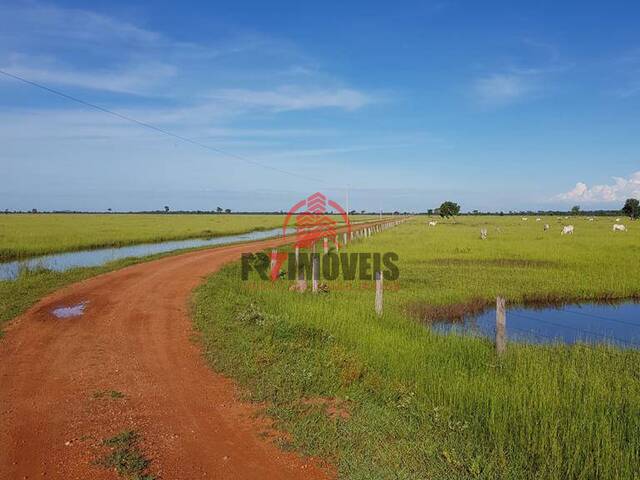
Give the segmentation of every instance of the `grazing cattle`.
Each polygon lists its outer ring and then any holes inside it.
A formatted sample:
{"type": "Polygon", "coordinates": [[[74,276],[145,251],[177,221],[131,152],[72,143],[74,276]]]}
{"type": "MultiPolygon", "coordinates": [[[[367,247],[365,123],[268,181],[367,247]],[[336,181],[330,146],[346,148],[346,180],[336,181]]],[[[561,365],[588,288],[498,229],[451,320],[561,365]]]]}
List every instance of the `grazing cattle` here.
{"type": "Polygon", "coordinates": [[[480,231],[480,236],[482,240],[485,240],[487,237],[488,233],[486,228],[482,228],[480,231]]]}
{"type": "Polygon", "coordinates": [[[613,230],[614,232],[618,231],[623,232],[627,231],[626,226],[622,224],[614,224],[613,226],[613,230]]]}
{"type": "Polygon", "coordinates": [[[428,225],[431,227],[435,227],[437,224],[437,222],[435,221],[429,221],[428,225]]]}
{"type": "Polygon", "coordinates": [[[574,232],[574,226],[572,225],[567,225],[569,226],[564,226],[561,234],[564,235],[573,234],[574,232]]]}
{"type": "Polygon", "coordinates": [[[526,217],[522,217],[522,221],[526,221],[529,219],[526,217]]]}
{"type": "Polygon", "coordinates": [[[541,220],[541,218],[536,218],[536,222],[542,221],[541,220]]]}
{"type": "Polygon", "coordinates": [[[616,222],[620,222],[621,219],[620,218],[616,218],[616,222]]]}
{"type": "Polygon", "coordinates": [[[591,217],[587,219],[589,220],[587,221],[593,222],[594,220],[595,219],[591,217]]]}
{"type": "Polygon", "coordinates": [[[545,224],[544,227],[544,231],[548,231],[550,227],[549,224],[545,224]]]}

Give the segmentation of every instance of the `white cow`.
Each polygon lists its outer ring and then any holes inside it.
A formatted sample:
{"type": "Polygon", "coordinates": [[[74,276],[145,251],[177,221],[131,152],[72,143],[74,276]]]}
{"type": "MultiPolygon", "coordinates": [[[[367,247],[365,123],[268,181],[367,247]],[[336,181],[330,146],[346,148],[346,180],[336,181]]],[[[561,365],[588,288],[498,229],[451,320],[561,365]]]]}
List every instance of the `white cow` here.
{"type": "Polygon", "coordinates": [[[561,234],[564,235],[573,234],[574,232],[574,226],[572,225],[566,225],[568,226],[564,226],[561,234]]]}
{"type": "Polygon", "coordinates": [[[620,222],[621,219],[620,218],[616,218],[616,222],[620,222]]]}
{"type": "Polygon", "coordinates": [[[587,219],[589,220],[587,221],[593,222],[594,220],[595,219],[591,217],[587,219]]]}
{"type": "Polygon", "coordinates": [[[526,217],[522,217],[522,221],[526,221],[529,219],[526,217]]]}
{"type": "Polygon", "coordinates": [[[435,227],[437,225],[437,221],[429,221],[428,225],[431,227],[435,227]]]}
{"type": "Polygon", "coordinates": [[[548,231],[550,227],[549,224],[545,224],[544,227],[544,231],[548,231]]]}
{"type": "Polygon", "coordinates": [[[616,231],[625,232],[627,231],[626,226],[622,224],[614,224],[613,227],[613,231],[616,232],[616,231]]]}
{"type": "Polygon", "coordinates": [[[486,228],[482,228],[480,231],[480,236],[482,240],[485,240],[487,238],[488,232],[486,228]]]}

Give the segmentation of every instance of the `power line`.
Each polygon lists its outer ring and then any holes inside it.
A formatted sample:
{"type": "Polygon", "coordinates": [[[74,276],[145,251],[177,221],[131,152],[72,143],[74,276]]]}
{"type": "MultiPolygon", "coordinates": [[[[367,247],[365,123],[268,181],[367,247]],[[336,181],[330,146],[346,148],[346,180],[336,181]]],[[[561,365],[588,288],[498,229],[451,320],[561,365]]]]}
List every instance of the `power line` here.
{"type": "Polygon", "coordinates": [[[140,126],[202,148],[257,166],[294,177],[319,183],[324,185],[328,185],[325,181],[268,165],[215,147],[213,147],[145,122],[86,101],[76,97],[8,72],[0,69],[0,73],[8,77],[72,101],[140,126]]]}
{"type": "Polygon", "coordinates": [[[563,310],[573,314],[605,321],[609,321],[630,326],[640,328],[640,324],[625,321],[617,319],[610,318],[598,315],[567,309],[566,308],[563,310]]]}

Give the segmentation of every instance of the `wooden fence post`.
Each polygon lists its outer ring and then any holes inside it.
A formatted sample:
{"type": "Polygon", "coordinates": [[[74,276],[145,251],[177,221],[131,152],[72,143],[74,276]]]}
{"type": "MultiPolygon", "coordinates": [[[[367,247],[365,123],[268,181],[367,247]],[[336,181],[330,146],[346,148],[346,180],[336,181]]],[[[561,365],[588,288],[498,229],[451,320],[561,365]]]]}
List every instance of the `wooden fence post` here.
{"type": "Polygon", "coordinates": [[[496,304],[496,338],[495,336],[496,351],[498,355],[502,355],[506,349],[506,322],[505,299],[501,297],[497,297],[496,304]]]}
{"type": "Polygon", "coordinates": [[[323,237],[323,252],[325,255],[328,254],[329,249],[328,244],[328,239],[327,237],[323,237]]]}
{"type": "Polygon", "coordinates": [[[271,272],[273,272],[274,267],[275,269],[277,258],[277,249],[272,249],[271,253],[270,268],[271,272]]]}
{"type": "Polygon", "coordinates": [[[312,292],[317,294],[319,283],[319,256],[314,252],[312,255],[312,292]]]}
{"type": "Polygon", "coordinates": [[[343,233],[343,243],[346,247],[347,243],[347,233],[343,233]]]}
{"type": "Polygon", "coordinates": [[[383,312],[383,272],[379,271],[375,273],[376,286],[375,307],[376,315],[381,316],[383,312]]]}

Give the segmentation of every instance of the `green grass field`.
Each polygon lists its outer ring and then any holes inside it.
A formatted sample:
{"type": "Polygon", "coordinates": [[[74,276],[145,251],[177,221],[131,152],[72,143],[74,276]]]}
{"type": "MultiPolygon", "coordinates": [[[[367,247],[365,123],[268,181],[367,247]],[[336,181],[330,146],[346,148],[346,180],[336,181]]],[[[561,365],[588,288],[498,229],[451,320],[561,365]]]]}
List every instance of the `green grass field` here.
{"type": "MultiPolygon", "coordinates": [[[[144,215],[70,214],[58,215],[54,214],[18,215],[0,215],[0,261],[46,253],[119,245],[193,237],[229,235],[240,232],[281,227],[284,217],[279,215],[144,215]]],[[[0,281],[0,336],[2,324],[9,321],[24,311],[45,295],[68,284],[139,262],[146,261],[173,253],[173,252],[148,257],[124,259],[103,266],[88,268],[77,268],[63,272],[58,272],[41,269],[33,271],[24,270],[16,280],[0,281]]],[[[352,222],[359,222],[378,217],[364,215],[352,216],[352,222]]]]}
{"type": "Polygon", "coordinates": [[[398,252],[400,280],[386,283],[385,314],[379,319],[373,312],[374,294],[370,282],[329,282],[329,294],[290,293],[290,282],[241,281],[239,265],[231,265],[209,279],[194,296],[194,319],[202,334],[207,355],[214,367],[236,378],[246,389],[248,398],[268,404],[268,413],[291,434],[291,446],[335,462],[342,478],[359,479],[385,478],[632,479],[640,479],[640,352],[611,347],[509,344],[505,357],[497,359],[491,340],[433,334],[419,319],[493,302],[501,294],[512,303],[551,301],[640,298],[640,224],[626,221],[628,233],[612,233],[613,219],[543,218],[541,222],[510,217],[463,217],[427,228],[425,216],[350,246],[350,252],[398,252]],[[576,225],[574,236],[559,235],[564,222],[576,225]],[[479,228],[489,228],[488,240],[480,241],[479,228]],[[546,222],[552,227],[547,233],[542,230],[546,222]]]}
{"type": "Polygon", "coordinates": [[[201,237],[213,237],[281,227],[284,217],[279,215],[190,215],[168,214],[18,214],[14,215],[0,215],[0,261],[49,253],[154,242],[201,237]]]}
{"type": "MultiPolygon", "coordinates": [[[[58,252],[100,248],[192,238],[225,236],[259,230],[265,230],[282,227],[284,215],[230,215],[150,214],[13,214],[0,216],[0,261],[4,261],[38,255],[58,252]]],[[[364,215],[353,216],[353,221],[361,221],[372,217],[364,215]]]]}

